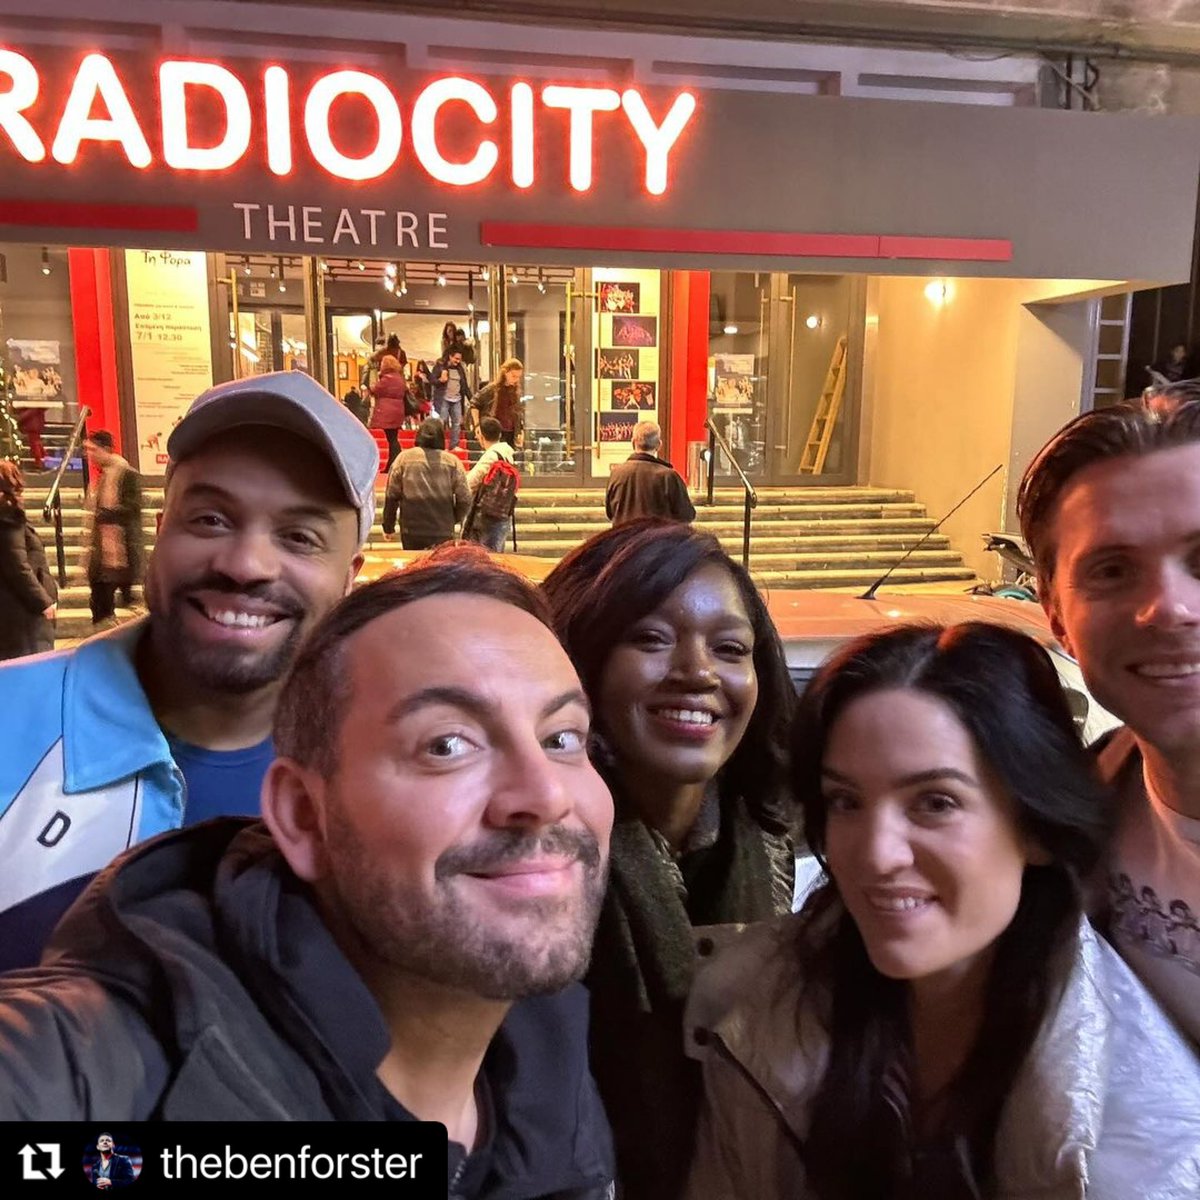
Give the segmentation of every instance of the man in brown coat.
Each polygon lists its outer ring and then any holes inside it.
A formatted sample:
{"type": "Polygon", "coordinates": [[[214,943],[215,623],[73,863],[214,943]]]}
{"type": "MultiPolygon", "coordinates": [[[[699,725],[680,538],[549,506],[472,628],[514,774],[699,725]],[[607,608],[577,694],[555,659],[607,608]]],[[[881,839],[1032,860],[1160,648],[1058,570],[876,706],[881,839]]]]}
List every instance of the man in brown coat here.
{"type": "Polygon", "coordinates": [[[661,440],[661,430],[654,421],[641,421],[635,426],[632,438],[634,453],[611,471],[606,497],[606,512],[614,527],[643,517],[655,517],[690,522],[696,515],[683,480],[675,471],[671,464],[657,455],[661,440]]]}

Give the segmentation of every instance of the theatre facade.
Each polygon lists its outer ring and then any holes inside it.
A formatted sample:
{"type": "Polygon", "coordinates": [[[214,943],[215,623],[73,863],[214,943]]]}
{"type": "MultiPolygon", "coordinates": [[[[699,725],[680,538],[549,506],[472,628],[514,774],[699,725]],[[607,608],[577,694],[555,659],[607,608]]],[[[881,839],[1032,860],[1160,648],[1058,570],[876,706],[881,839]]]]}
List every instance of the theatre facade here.
{"type": "Polygon", "coordinates": [[[486,381],[510,354],[525,362],[526,485],[601,486],[639,417],[659,420],[675,465],[694,474],[710,421],[729,450],[717,455],[721,477],[790,486],[868,483],[915,490],[932,512],[949,507],[999,463],[1005,467],[957,518],[963,544],[1004,523],[1021,467],[1047,434],[1079,410],[1117,398],[1135,383],[1125,358],[1131,292],[1189,277],[1200,158],[1200,130],[1188,119],[1058,112],[1027,103],[945,103],[838,95],[780,71],[665,70],[666,39],[636,32],[596,35],[306,6],[189,4],[187,23],[163,23],[163,7],[134,0],[101,25],[72,27],[74,7],[0,3],[0,223],[2,340],[17,399],[68,421],[85,403],[145,474],[162,474],[166,437],[192,397],[211,382],[294,366],[311,372],[341,398],[358,380],[378,334],[397,332],[411,363],[437,358],[445,321],[462,326],[474,348],[473,383],[486,381]]]}

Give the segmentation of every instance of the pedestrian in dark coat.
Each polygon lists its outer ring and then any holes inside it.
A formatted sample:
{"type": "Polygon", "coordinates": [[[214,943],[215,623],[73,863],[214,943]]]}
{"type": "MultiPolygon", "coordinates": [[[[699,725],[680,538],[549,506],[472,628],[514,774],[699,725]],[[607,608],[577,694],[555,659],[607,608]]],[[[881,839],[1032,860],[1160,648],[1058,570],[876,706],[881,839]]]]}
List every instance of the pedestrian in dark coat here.
{"type": "Polygon", "coordinates": [[[670,463],[658,457],[657,452],[661,442],[661,433],[658,425],[651,421],[642,421],[635,426],[633,437],[634,452],[629,459],[612,469],[606,495],[606,512],[615,527],[637,519],[650,517],[688,522],[695,518],[695,509],[689,497],[686,485],[670,463]]]}
{"type": "Polygon", "coordinates": [[[50,572],[40,538],[30,524],[21,503],[24,481],[19,467],[10,461],[0,461],[0,659],[9,659],[53,649],[54,634],[53,625],[57,595],[57,586],[50,572]]]}

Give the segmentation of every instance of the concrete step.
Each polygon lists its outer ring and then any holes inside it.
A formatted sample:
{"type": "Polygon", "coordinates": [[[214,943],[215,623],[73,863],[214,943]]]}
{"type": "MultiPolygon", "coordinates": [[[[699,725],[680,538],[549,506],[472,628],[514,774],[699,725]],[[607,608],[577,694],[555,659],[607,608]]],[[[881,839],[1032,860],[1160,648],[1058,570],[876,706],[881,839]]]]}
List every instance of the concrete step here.
{"type": "MultiPolygon", "coordinates": [[[[759,571],[751,558],[750,572],[755,582],[760,588],[799,589],[828,589],[844,587],[869,587],[879,577],[877,572],[846,569],[782,571],[759,571]]],[[[968,587],[976,578],[974,572],[965,567],[945,568],[911,568],[907,565],[891,573],[888,585],[959,581],[968,587]]]]}

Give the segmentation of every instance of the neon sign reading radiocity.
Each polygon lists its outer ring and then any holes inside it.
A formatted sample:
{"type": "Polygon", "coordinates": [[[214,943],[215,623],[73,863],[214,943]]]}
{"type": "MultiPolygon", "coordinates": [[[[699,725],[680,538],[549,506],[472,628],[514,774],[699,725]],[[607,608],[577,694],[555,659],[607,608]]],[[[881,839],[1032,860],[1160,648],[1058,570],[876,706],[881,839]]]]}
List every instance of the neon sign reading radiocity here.
{"type": "MultiPolygon", "coordinates": [[[[293,173],[296,138],[302,136],[314,161],[335,178],[358,181],[381,178],[397,163],[406,127],[398,97],[384,80],[360,70],[336,70],[318,76],[294,111],[292,77],[285,66],[268,65],[250,85],[228,68],[212,62],[174,59],[157,65],[162,163],[176,171],[225,172],[248,156],[256,120],[261,122],[269,171],[283,178],[293,173]],[[353,155],[337,145],[330,110],[341,97],[357,97],[373,109],[377,132],[371,147],[353,155]],[[217,102],[223,111],[224,129],[216,143],[196,145],[192,105],[200,88],[208,105],[217,102]]],[[[671,154],[697,107],[694,95],[680,91],[656,118],[637,87],[620,92],[604,86],[548,85],[536,92],[532,84],[517,82],[503,88],[502,101],[508,106],[505,172],[517,188],[528,189],[536,182],[536,107],[567,112],[568,184],[578,193],[592,187],[594,132],[603,114],[620,114],[607,119],[622,122],[642,151],[645,191],[658,196],[667,190],[671,154]]],[[[61,164],[74,164],[86,142],[116,144],[134,168],[145,169],[155,162],[145,131],[115,64],[106,54],[89,53],[79,63],[56,121],[39,132],[28,114],[38,98],[42,78],[32,60],[13,50],[0,48],[0,87],[6,75],[11,85],[0,93],[0,128],[20,157],[33,164],[50,157],[61,164]]],[[[416,161],[435,182],[465,188],[489,180],[501,169],[501,144],[487,133],[501,115],[496,90],[472,79],[445,76],[427,84],[415,95],[406,123],[416,161]],[[463,105],[480,127],[469,157],[448,158],[439,140],[439,117],[447,105],[463,105]]]]}

